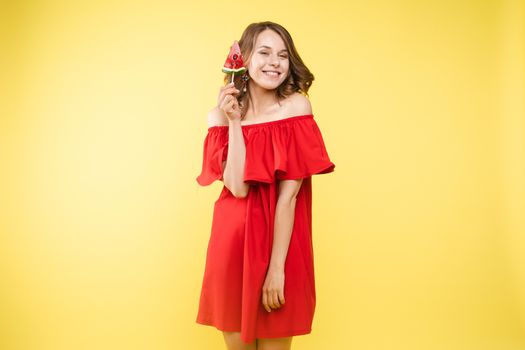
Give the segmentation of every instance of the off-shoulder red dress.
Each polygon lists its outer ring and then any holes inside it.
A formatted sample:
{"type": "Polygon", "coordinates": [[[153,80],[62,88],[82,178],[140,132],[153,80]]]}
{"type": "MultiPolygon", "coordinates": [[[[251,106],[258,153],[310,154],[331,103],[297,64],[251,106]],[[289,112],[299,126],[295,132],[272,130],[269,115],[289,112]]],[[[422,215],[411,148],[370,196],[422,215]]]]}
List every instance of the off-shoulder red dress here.
{"type": "MultiPolygon", "coordinates": [[[[196,322],[200,324],[213,326],[222,331],[241,332],[241,339],[248,344],[257,338],[279,338],[310,333],[316,304],[312,234],[312,200],[311,175],[333,172],[335,167],[329,157],[319,128],[312,114],[285,118],[279,120],[241,126],[246,146],[244,181],[251,185],[246,198],[236,198],[225,185],[214,205],[212,224],[196,322]],[[286,302],[280,308],[267,312],[262,303],[262,289],[271,257],[275,208],[278,197],[278,184],[280,180],[304,178],[297,196],[293,229],[285,263],[284,295],[286,302]]],[[[228,143],[228,125],[210,127],[204,141],[202,171],[196,179],[199,185],[206,186],[217,180],[223,181],[222,162],[227,159],[228,143]]]]}

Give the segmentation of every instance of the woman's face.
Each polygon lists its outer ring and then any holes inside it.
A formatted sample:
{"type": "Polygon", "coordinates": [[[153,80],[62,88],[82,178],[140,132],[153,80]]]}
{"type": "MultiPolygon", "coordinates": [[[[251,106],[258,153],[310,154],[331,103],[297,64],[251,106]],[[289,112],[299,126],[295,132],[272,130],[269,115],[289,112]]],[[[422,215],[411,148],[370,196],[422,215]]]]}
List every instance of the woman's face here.
{"type": "Polygon", "coordinates": [[[265,89],[270,90],[276,89],[288,76],[289,64],[289,56],[283,39],[274,31],[270,29],[266,29],[258,35],[251,57],[248,64],[248,70],[252,84],[256,84],[265,89]]]}

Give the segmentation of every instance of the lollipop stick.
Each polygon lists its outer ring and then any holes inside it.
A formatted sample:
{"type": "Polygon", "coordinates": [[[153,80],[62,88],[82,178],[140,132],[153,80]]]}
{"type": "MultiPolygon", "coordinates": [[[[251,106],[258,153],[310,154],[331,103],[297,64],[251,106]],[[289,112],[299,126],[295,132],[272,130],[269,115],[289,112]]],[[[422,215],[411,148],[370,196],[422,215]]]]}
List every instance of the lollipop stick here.
{"type": "Polygon", "coordinates": [[[232,72],[232,77],[231,82],[232,84],[234,80],[234,76],[235,72],[232,72]]]}

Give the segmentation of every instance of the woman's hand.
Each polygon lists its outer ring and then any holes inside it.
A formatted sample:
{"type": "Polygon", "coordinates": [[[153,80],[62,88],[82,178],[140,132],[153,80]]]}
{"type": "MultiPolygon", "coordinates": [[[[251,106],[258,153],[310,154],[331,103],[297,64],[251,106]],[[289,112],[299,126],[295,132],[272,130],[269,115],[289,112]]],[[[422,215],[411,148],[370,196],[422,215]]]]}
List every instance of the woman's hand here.
{"type": "Polygon", "coordinates": [[[271,312],[271,308],[276,309],[281,307],[285,302],[284,294],[284,290],[285,274],[283,269],[269,269],[266,276],[262,291],[262,303],[266,310],[266,311],[271,312]]]}
{"type": "Polygon", "coordinates": [[[231,83],[221,87],[219,95],[217,102],[217,106],[230,121],[236,120],[241,118],[241,114],[237,98],[233,95],[237,95],[240,91],[235,88],[234,83],[231,83]]]}

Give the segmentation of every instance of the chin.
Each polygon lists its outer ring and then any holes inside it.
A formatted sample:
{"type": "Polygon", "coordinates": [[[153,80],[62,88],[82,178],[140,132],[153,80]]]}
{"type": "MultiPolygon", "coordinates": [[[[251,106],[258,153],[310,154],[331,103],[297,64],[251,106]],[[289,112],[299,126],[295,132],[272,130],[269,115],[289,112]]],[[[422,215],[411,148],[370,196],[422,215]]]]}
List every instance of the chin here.
{"type": "Polygon", "coordinates": [[[255,76],[257,77],[252,77],[252,83],[254,83],[260,87],[266,90],[274,90],[278,88],[284,81],[285,79],[270,80],[265,77],[261,76],[255,76]]]}
{"type": "Polygon", "coordinates": [[[257,84],[261,87],[267,90],[274,90],[278,88],[282,83],[283,82],[279,82],[277,83],[272,83],[274,84],[269,83],[257,84]]]}

